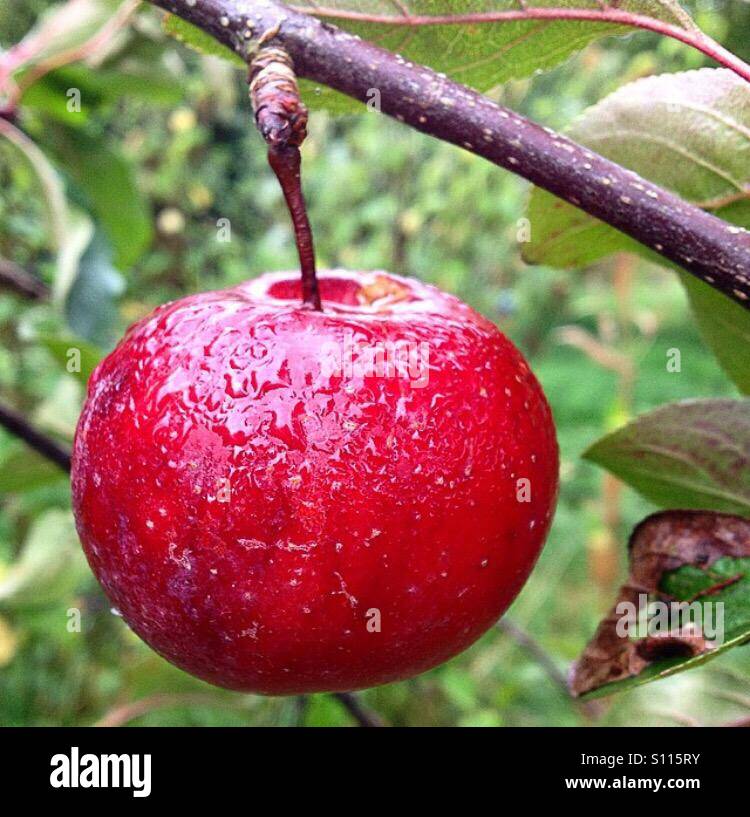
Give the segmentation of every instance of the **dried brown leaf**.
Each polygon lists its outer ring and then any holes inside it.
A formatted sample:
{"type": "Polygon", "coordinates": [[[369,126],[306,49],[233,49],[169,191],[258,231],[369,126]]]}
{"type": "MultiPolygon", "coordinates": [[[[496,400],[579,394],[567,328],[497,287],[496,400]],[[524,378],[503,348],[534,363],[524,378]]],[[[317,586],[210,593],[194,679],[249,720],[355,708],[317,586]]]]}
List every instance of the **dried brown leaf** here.
{"type": "MultiPolygon", "coordinates": [[[[666,511],[647,518],[634,529],[630,541],[630,573],[615,602],[571,671],[570,688],[573,695],[578,696],[591,692],[605,685],[637,676],[652,664],[670,658],[692,658],[711,651],[715,646],[692,628],[649,636],[638,642],[617,633],[617,625],[623,615],[617,610],[623,602],[629,602],[638,608],[639,597],[644,594],[667,601],[671,600],[660,591],[662,579],[667,574],[689,564],[705,571],[722,557],[750,558],[750,521],[737,516],[698,511],[666,511]]],[[[733,582],[730,578],[700,593],[702,597],[723,591],[733,582]]]]}

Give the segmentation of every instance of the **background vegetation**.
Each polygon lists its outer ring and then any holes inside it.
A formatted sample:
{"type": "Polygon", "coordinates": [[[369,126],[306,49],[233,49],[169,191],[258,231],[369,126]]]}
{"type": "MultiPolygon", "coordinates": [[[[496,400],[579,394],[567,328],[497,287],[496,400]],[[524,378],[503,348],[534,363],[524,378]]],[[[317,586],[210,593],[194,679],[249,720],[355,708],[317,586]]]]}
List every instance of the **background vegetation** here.
{"type": "MultiPolygon", "coordinates": [[[[698,335],[677,277],[625,255],[573,273],[525,265],[520,259],[527,183],[469,154],[429,139],[369,111],[347,118],[314,115],[304,153],[305,183],[321,266],[385,269],[422,278],[458,295],[493,319],[528,356],[553,405],[562,453],[562,491],[556,519],[541,562],[508,616],[536,638],[562,670],[581,652],[624,575],[627,537],[634,524],[655,508],[579,456],[588,445],[632,415],[683,397],[736,395],[698,335]],[[667,355],[672,348],[681,350],[681,372],[668,372],[667,355]]],[[[145,10],[115,45],[91,60],[55,70],[25,93],[19,124],[43,149],[63,178],[81,244],[67,280],[51,244],[45,201],[35,172],[12,145],[0,138],[0,254],[48,283],[51,295],[36,302],[0,289],[0,395],[62,441],[71,440],[84,392],[83,378],[66,372],[64,351],[73,340],[94,358],[110,348],[130,323],[162,302],[199,290],[225,287],[265,271],[296,266],[292,234],[277,184],[267,167],[264,144],[252,126],[243,76],[226,63],[189,51],[161,32],[156,12],[145,10]],[[82,90],[82,111],[67,111],[65,89],[82,90]],[[220,219],[230,219],[232,241],[218,241],[220,219]]],[[[158,725],[348,724],[351,716],[331,696],[312,696],[305,702],[225,693],[193,679],[163,661],[138,640],[112,611],[83,561],[72,524],[67,480],[6,434],[0,434],[0,725],[85,725],[100,722],[158,725]],[[68,632],[69,609],[82,610],[81,633],[68,632]]],[[[536,659],[506,632],[494,630],[459,658],[414,680],[364,692],[361,697],[390,723],[401,725],[534,725],[715,723],[745,714],[750,704],[750,654],[736,649],[706,667],[584,708],[570,701],[536,659]]],[[[700,55],[646,33],[595,44],[550,73],[504,86],[494,94],[512,107],[554,128],[562,128],[605,93],[638,76],[704,65],[700,55]]],[[[702,28],[747,60],[750,56],[750,4],[736,0],[690,7],[702,28]]],[[[9,1],[0,8],[0,47],[7,48],[21,38],[50,3],[9,1]]]]}

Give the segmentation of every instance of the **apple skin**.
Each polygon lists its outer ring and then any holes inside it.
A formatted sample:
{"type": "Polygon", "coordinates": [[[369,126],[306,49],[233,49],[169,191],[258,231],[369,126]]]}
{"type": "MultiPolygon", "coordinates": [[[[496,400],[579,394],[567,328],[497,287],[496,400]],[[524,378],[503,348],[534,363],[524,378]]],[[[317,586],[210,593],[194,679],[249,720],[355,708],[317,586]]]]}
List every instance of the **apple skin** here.
{"type": "Polygon", "coordinates": [[[194,295],[162,306],[133,327],[93,374],[73,447],[73,501],[78,530],[91,567],[112,602],[132,629],[158,653],[188,672],[222,687],[274,695],[364,688],[415,676],[466,649],[502,615],[523,585],[541,550],[553,513],[558,483],[558,451],[551,413],[540,386],[517,349],[489,322],[457,299],[421,282],[384,273],[320,272],[323,312],[299,304],[300,285],[293,273],[272,273],[231,289],[194,295]],[[429,364],[419,378],[325,366],[325,357],[354,338],[363,345],[427,343],[429,364]]]}

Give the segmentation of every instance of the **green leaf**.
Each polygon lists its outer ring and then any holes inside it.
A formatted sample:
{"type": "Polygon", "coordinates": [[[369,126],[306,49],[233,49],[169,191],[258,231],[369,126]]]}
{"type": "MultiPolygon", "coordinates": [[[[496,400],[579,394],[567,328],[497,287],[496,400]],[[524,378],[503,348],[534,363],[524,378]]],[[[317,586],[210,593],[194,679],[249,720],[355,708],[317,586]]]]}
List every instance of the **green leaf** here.
{"type": "MultiPolygon", "coordinates": [[[[396,2],[381,2],[377,0],[332,0],[324,6],[340,11],[361,12],[390,18],[389,22],[373,23],[333,17],[329,20],[340,27],[402,55],[405,59],[427,65],[481,91],[485,91],[509,80],[531,76],[534,72],[552,68],[592,42],[606,35],[629,33],[633,29],[614,24],[579,21],[530,20],[442,25],[399,25],[407,15],[455,15],[520,9],[517,0],[480,0],[469,5],[463,0],[400,0],[396,2]]],[[[696,26],[681,6],[672,0],[624,0],[618,8],[662,20],[685,30],[696,31],[696,26]]],[[[577,0],[531,0],[526,7],[597,8],[596,3],[577,0]]],[[[308,0],[298,4],[314,14],[319,4],[308,0]]]]}
{"type": "Polygon", "coordinates": [[[664,507],[707,509],[750,516],[750,399],[701,399],[672,403],[640,416],[624,427],[601,439],[585,452],[584,457],[610,471],[657,505],[664,507]]]}
{"type": "Polygon", "coordinates": [[[69,85],[62,91],[45,77],[34,83],[25,93],[22,101],[24,109],[35,110],[43,113],[72,127],[83,127],[90,121],[88,108],[83,105],[79,111],[69,110],[69,98],[66,93],[68,89],[75,86],[69,85]]]}
{"type": "MultiPolygon", "coordinates": [[[[684,199],[742,227],[750,227],[750,85],[727,69],[705,69],[651,77],[626,85],[584,113],[567,131],[574,140],[680,196],[684,199]]],[[[528,210],[532,231],[531,241],[523,248],[526,261],[564,267],[580,267],[618,251],[634,251],[665,265],[665,261],[625,235],[536,187],[532,192],[528,210]]]]}
{"type": "Polygon", "coordinates": [[[630,571],[614,605],[602,620],[595,634],[574,666],[571,675],[571,690],[574,695],[592,698],[617,692],[699,666],[750,639],[750,522],[740,517],[702,512],[668,511],[647,518],[634,531],[629,544],[630,571]],[[654,603],[648,616],[641,616],[654,603]]]}
{"type": "Polygon", "coordinates": [[[126,269],[138,260],[150,244],[153,236],[153,227],[148,202],[137,186],[134,167],[119,151],[109,146],[100,138],[95,138],[76,130],[59,127],[55,144],[55,150],[62,165],[88,197],[92,210],[109,238],[114,251],[114,263],[118,268],[126,269]]]}
{"type": "Polygon", "coordinates": [[[750,394],[750,312],[692,275],[682,273],[681,278],[686,290],[700,331],[707,345],[711,348],[724,370],[743,394],[750,394]]]}
{"type": "Polygon", "coordinates": [[[750,636],[750,557],[737,558],[725,556],[712,563],[710,567],[694,565],[686,565],[665,574],[659,587],[662,591],[676,599],[685,601],[697,598],[706,598],[710,596],[712,601],[723,601],[726,609],[725,635],[729,641],[750,636]],[[718,585],[726,585],[715,592],[709,592],[718,585]]]}
{"type": "Polygon", "coordinates": [[[22,103],[24,108],[32,108],[53,117],[67,125],[78,128],[84,127],[90,121],[90,113],[95,110],[100,111],[104,104],[114,105],[125,96],[136,97],[158,104],[171,105],[178,103],[182,98],[183,92],[179,84],[159,70],[157,66],[148,66],[148,70],[109,70],[100,67],[94,70],[81,65],[69,65],[47,74],[24,92],[22,103]],[[81,107],[79,111],[69,109],[68,91],[73,88],[78,89],[81,95],[81,107]]]}
{"type": "Polygon", "coordinates": [[[85,559],[79,544],[71,512],[54,509],[47,511],[37,518],[32,525],[19,557],[0,582],[0,606],[38,606],[52,603],[69,595],[87,573],[85,559]]]}
{"type": "Polygon", "coordinates": [[[48,350],[56,361],[66,372],[73,375],[82,383],[86,385],[94,369],[103,356],[101,350],[94,345],[80,338],[70,337],[64,338],[47,336],[43,336],[38,339],[48,350]]]}
{"type": "Polygon", "coordinates": [[[26,446],[19,444],[11,447],[0,463],[0,495],[10,493],[18,493],[28,491],[58,482],[68,478],[59,467],[26,446]]]}
{"type": "Polygon", "coordinates": [[[53,298],[57,304],[63,304],[77,276],[82,256],[91,242],[94,232],[94,224],[88,214],[71,206],[69,209],[65,239],[58,254],[53,285],[53,298]]]}
{"type": "Polygon", "coordinates": [[[79,380],[71,378],[58,378],[51,391],[35,408],[33,415],[34,425],[42,431],[50,433],[69,441],[73,439],[81,411],[84,387],[79,380]]]}
{"type": "Polygon", "coordinates": [[[80,261],[77,276],[68,293],[65,305],[65,312],[68,324],[73,332],[94,344],[105,347],[113,341],[117,318],[116,298],[124,291],[124,280],[118,271],[113,267],[110,246],[101,232],[96,232],[80,261]]]}
{"type": "Polygon", "coordinates": [[[135,97],[154,103],[172,105],[179,103],[183,97],[183,90],[178,82],[157,64],[148,64],[144,65],[129,63],[127,69],[123,68],[115,70],[100,67],[94,70],[81,65],[70,65],[46,76],[46,81],[61,90],[77,87],[81,90],[83,104],[98,105],[105,102],[116,103],[124,96],[135,97]]]}
{"type": "Polygon", "coordinates": [[[205,55],[218,57],[226,60],[239,67],[246,68],[246,62],[236,53],[199,28],[172,14],[167,14],[163,22],[163,27],[166,33],[198,52],[205,55]]]}

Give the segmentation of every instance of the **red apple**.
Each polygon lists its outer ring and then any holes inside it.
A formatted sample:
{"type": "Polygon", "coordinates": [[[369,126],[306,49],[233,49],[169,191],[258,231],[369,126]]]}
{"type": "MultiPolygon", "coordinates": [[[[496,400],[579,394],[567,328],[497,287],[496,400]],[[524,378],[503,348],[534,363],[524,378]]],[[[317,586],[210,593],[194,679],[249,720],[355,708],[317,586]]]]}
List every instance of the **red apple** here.
{"type": "Polygon", "coordinates": [[[185,670],[222,687],[271,694],[353,690],[407,678],[437,665],[469,646],[505,611],[526,580],[548,531],[557,492],[558,453],[552,417],[542,390],[519,352],[494,326],[456,298],[417,281],[383,273],[327,272],[320,274],[323,311],[301,305],[298,275],[270,274],[228,290],[194,295],[163,306],[133,327],[93,374],[76,436],[73,465],[73,497],[78,530],[93,571],[129,626],[158,653],[185,670]]]}

